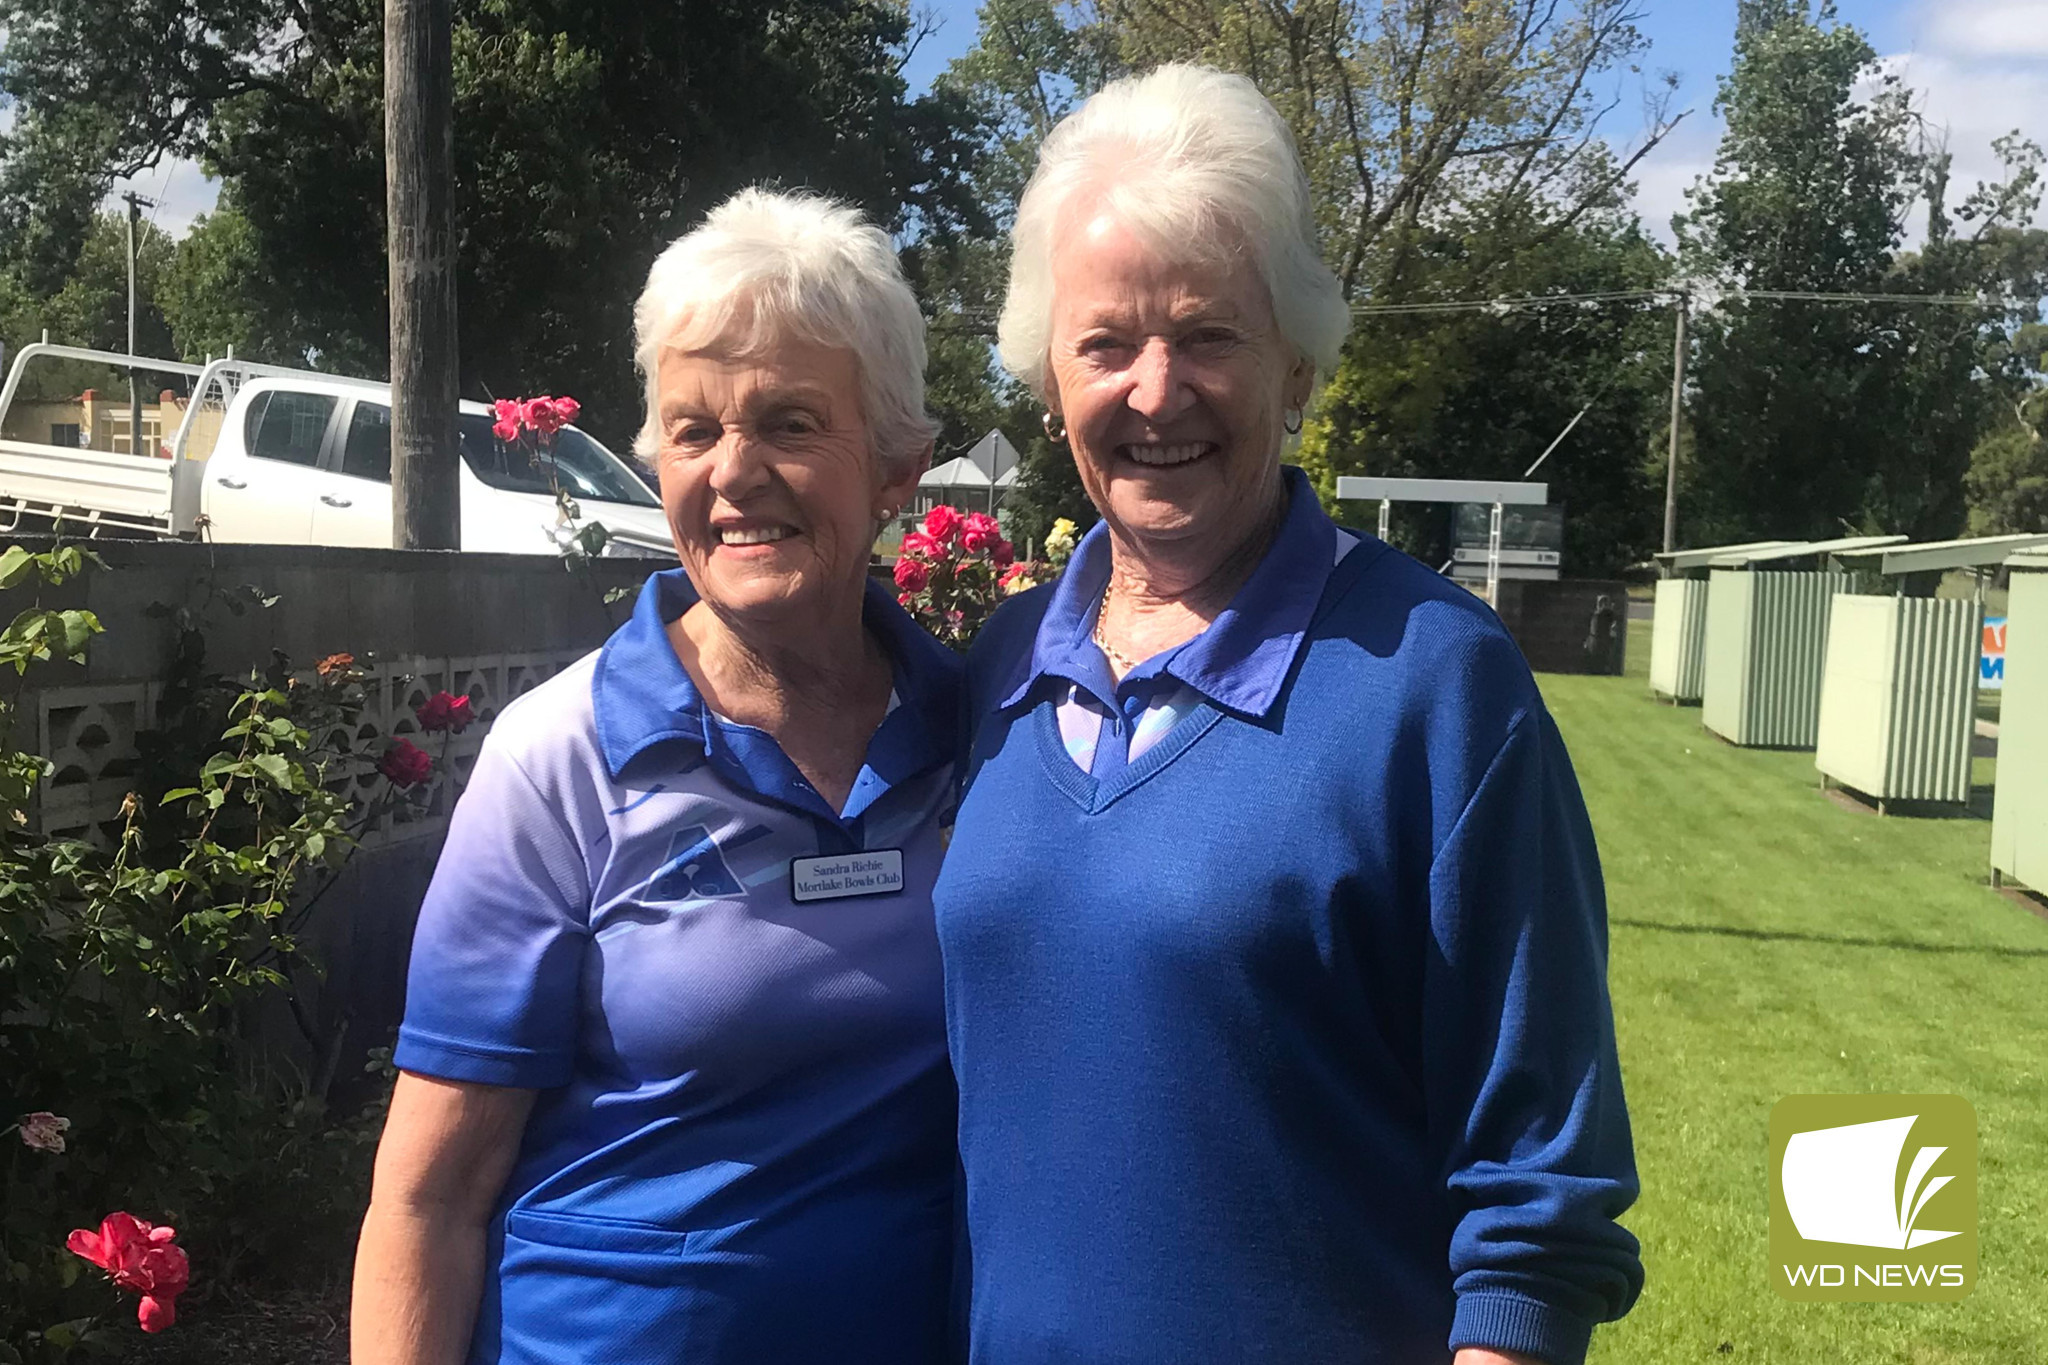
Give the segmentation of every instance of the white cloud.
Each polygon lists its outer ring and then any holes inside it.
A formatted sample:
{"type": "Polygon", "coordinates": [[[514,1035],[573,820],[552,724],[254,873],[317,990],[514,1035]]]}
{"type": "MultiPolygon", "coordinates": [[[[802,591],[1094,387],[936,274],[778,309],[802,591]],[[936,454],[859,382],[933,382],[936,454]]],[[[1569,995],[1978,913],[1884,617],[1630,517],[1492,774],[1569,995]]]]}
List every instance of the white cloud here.
{"type": "Polygon", "coordinates": [[[1638,164],[1632,177],[1637,184],[1634,205],[1648,233],[1668,246],[1673,243],[1671,216],[1687,209],[1686,192],[1712,169],[1722,129],[1718,121],[1702,112],[1693,115],[1638,164]]]}
{"type": "MultiPolygon", "coordinates": [[[[1902,76],[1933,135],[1944,140],[1953,160],[1949,202],[1952,208],[1980,182],[2003,179],[2002,168],[1992,148],[1993,141],[2015,130],[2039,139],[2048,127],[2048,55],[2038,60],[1989,63],[1971,54],[1957,54],[1931,46],[1921,54],[1886,57],[1885,64],[1902,76]]],[[[2048,25],[2048,4],[2012,5],[2011,9],[2032,8],[2048,25]]],[[[2048,210],[2036,222],[2048,226],[2048,210]]]]}
{"type": "Polygon", "coordinates": [[[2048,0],[1948,0],[1943,4],[1922,7],[1928,49],[1953,56],[2000,61],[2025,58],[2048,59],[2048,0]]]}

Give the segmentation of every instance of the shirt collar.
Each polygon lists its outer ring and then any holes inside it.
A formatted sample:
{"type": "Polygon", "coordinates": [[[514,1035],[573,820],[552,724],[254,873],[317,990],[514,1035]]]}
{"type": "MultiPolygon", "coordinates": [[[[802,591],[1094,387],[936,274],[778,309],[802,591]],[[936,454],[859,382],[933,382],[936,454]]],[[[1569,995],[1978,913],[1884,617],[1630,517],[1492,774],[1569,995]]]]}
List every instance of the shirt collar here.
{"type": "Polygon", "coordinates": [[[684,569],[653,573],[642,589],[631,617],[604,645],[593,674],[592,691],[599,745],[611,777],[616,780],[636,757],[662,742],[682,740],[702,749],[709,760],[727,759],[755,791],[836,818],[854,818],[883,791],[949,759],[958,724],[957,709],[962,667],[957,657],[918,626],[875,578],[865,581],[863,623],[881,640],[891,659],[898,702],[873,737],[848,810],[832,812],[812,792],[807,799],[789,788],[794,769],[784,757],[768,771],[747,755],[759,745],[733,745],[731,732],[759,733],[718,718],[705,703],[668,639],[667,626],[700,600],[684,569]]]}
{"type": "MultiPolygon", "coordinates": [[[[1288,506],[1272,545],[1225,609],[1196,637],[1141,664],[1126,675],[1125,685],[1145,684],[1164,674],[1196,689],[1218,705],[1240,714],[1263,718],[1277,701],[1334,566],[1337,533],[1301,470],[1289,467],[1282,470],[1288,506]]],[[[1106,705],[1116,705],[1107,665],[1092,639],[1095,616],[1111,568],[1108,528],[1099,522],[1080,543],[1056,586],[1037,633],[1028,674],[1001,705],[1017,705],[1045,675],[1066,678],[1097,694],[1106,705]]]]}

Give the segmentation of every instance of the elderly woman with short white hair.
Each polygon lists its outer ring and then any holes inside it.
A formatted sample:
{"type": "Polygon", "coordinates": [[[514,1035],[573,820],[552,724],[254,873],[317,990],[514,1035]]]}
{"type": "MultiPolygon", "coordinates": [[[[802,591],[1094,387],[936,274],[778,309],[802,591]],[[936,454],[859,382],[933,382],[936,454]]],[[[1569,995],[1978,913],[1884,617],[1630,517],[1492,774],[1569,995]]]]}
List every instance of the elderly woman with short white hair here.
{"type": "Polygon", "coordinates": [[[1284,121],[1245,79],[1172,66],[1104,89],[1051,133],[1018,210],[1000,341],[1004,362],[1037,391],[1101,518],[1057,582],[1006,603],[969,656],[969,783],[937,894],[972,1260],[970,1358],[981,1365],[1180,1365],[1188,1361],[1578,1363],[1595,1324],[1626,1312],[1642,1284],[1636,1242],[1615,1220],[1637,1191],[1605,979],[1605,909],[1594,841],[1564,747],[1516,647],[1484,604],[1374,538],[1339,530],[1282,450],[1346,334],[1349,309],[1316,251],[1309,193],[1284,121]]]}
{"type": "Polygon", "coordinates": [[[851,210],[814,197],[743,191],[657,259],[636,310],[637,358],[648,385],[642,450],[654,459],[681,568],[652,576],[629,622],[600,650],[505,708],[458,803],[416,934],[395,1090],[358,1255],[352,1329],[356,1365],[572,1365],[791,1365],[792,1361],[919,1365],[942,1358],[951,1262],[954,1096],[945,1053],[940,965],[930,905],[954,783],[959,668],[866,573],[875,533],[910,495],[930,456],[922,320],[887,237],[851,210]]]}

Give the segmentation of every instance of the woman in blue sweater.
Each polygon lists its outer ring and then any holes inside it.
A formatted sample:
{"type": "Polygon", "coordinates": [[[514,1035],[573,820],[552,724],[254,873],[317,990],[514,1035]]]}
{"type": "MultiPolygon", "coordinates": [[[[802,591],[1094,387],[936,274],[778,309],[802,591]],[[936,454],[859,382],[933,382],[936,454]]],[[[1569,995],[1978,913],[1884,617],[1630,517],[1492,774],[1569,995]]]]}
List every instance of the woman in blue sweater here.
{"type": "Polygon", "coordinates": [[[1052,133],[1019,209],[1000,343],[1005,363],[1038,392],[1101,517],[1059,582],[1009,603],[985,631],[968,669],[976,729],[966,794],[936,894],[972,1253],[971,1359],[991,1365],[1177,1365],[1190,1360],[1577,1365],[1595,1324],[1626,1312],[1642,1284],[1636,1241],[1615,1222],[1638,1189],[1605,985],[1605,907],[1593,837],[1563,744],[1513,643],[1483,604],[1382,543],[1337,529],[1280,453],[1348,329],[1348,307],[1315,249],[1309,192],[1284,122],[1247,81],[1198,68],[1172,67],[1106,88],[1052,133]]]}

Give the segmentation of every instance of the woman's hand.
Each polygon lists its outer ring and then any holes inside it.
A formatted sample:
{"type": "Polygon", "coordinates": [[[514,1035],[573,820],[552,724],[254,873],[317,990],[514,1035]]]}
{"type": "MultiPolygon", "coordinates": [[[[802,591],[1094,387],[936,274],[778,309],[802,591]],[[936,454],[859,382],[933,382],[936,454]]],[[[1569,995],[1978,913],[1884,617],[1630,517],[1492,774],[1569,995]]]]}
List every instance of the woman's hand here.
{"type": "Polygon", "coordinates": [[[401,1072],[377,1155],[371,1201],[358,1247],[353,1286],[351,1353],[353,1365],[458,1365],[466,1356],[481,1291],[487,1225],[513,1164],[536,1091],[450,1081],[401,1072]]]}

